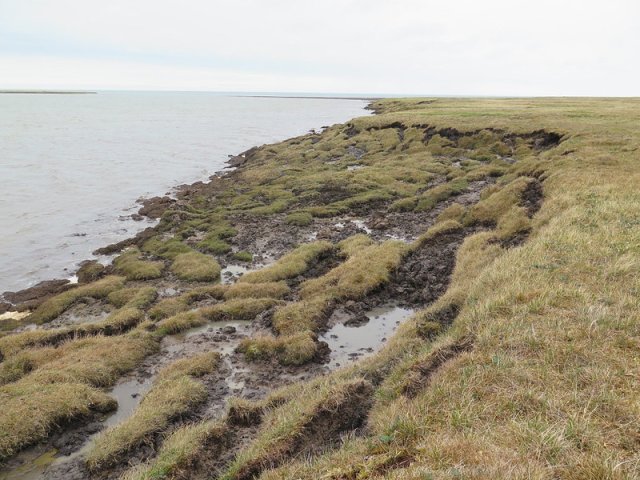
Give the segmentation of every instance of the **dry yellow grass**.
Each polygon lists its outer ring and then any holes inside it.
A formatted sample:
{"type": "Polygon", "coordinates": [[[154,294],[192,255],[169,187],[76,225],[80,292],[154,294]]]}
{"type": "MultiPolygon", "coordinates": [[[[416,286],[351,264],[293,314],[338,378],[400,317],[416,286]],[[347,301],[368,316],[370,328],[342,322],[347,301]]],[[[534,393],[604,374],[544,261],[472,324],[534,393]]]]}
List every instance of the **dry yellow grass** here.
{"type": "Polygon", "coordinates": [[[62,343],[53,352],[49,346],[45,348],[47,362],[17,381],[0,387],[0,398],[3,407],[0,411],[0,459],[4,459],[23,447],[46,437],[56,425],[90,413],[115,408],[114,400],[96,387],[111,386],[119,376],[130,370],[149,354],[159,347],[151,334],[133,332],[125,336],[115,337],[94,337],[62,343]]]}
{"type": "Polygon", "coordinates": [[[274,298],[278,299],[283,297],[289,293],[290,289],[284,281],[278,282],[254,283],[247,283],[241,282],[230,285],[224,294],[224,299],[243,298],[274,298]]]}
{"type": "Polygon", "coordinates": [[[291,252],[285,255],[273,264],[256,271],[247,273],[240,277],[239,282],[259,283],[280,281],[295,277],[305,272],[317,259],[321,255],[333,249],[333,244],[323,241],[319,241],[300,246],[291,252]]]}

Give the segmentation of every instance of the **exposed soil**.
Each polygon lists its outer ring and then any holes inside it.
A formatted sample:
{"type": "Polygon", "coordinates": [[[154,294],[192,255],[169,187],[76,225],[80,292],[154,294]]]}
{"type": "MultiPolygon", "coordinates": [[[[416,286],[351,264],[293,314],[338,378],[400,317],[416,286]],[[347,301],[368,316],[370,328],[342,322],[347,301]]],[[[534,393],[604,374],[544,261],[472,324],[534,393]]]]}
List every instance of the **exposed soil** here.
{"type": "Polygon", "coordinates": [[[142,203],[143,206],[139,209],[138,214],[140,216],[145,216],[149,218],[156,219],[161,217],[164,212],[172,206],[175,202],[175,200],[167,196],[162,197],[153,197],[148,199],[140,200],[139,203],[142,203]]]}
{"type": "Polygon", "coordinates": [[[21,311],[35,308],[47,299],[68,289],[73,286],[69,280],[61,279],[56,280],[50,280],[41,282],[29,288],[16,292],[5,292],[1,295],[3,299],[14,306],[16,310],[21,311]]]}
{"type": "Polygon", "coordinates": [[[410,253],[394,273],[392,279],[381,292],[376,292],[376,296],[382,298],[389,297],[411,306],[424,306],[430,304],[442,295],[447,289],[451,275],[455,266],[455,258],[458,249],[467,236],[477,231],[476,226],[453,232],[448,232],[430,239],[420,248],[410,253]]]}
{"type": "Polygon", "coordinates": [[[543,190],[542,183],[537,180],[529,182],[521,197],[521,206],[525,207],[527,211],[527,215],[531,218],[538,212],[541,207],[543,199],[543,190]]]}

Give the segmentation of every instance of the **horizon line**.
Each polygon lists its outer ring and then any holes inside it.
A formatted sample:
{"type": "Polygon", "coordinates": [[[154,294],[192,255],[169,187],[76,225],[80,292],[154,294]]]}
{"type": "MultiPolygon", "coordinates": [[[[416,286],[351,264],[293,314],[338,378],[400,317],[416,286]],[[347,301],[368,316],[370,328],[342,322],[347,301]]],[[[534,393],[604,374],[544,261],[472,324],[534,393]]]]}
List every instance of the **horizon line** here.
{"type": "Polygon", "coordinates": [[[475,98],[499,98],[503,99],[514,98],[596,98],[640,98],[640,95],[573,95],[569,94],[541,95],[498,95],[476,94],[432,94],[363,92],[357,93],[338,92],[262,91],[241,91],[207,90],[157,89],[73,89],[57,88],[53,89],[41,88],[28,89],[22,88],[0,88],[0,94],[87,94],[114,93],[118,92],[127,93],[202,93],[242,97],[265,98],[297,98],[320,99],[335,99],[373,101],[388,98],[458,98],[462,99],[475,98]]]}

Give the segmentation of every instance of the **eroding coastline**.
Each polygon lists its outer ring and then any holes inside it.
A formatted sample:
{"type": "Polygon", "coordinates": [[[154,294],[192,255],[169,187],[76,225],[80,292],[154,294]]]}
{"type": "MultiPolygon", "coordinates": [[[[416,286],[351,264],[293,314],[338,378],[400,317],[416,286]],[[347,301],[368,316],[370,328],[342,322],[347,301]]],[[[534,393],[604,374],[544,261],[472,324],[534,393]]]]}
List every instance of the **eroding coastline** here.
{"type": "MultiPolygon", "coordinates": [[[[493,128],[462,130],[383,116],[359,119],[275,144],[254,148],[231,158],[232,172],[179,188],[173,198],[150,199],[137,214],[159,219],[157,224],[134,237],[99,250],[115,256],[112,264],[86,263],[78,273],[79,286],[57,281],[9,296],[5,309],[31,313],[3,324],[6,335],[0,338],[0,378],[8,400],[0,425],[17,415],[25,388],[38,400],[54,402],[70,388],[79,389],[65,411],[37,412],[38,429],[25,426],[0,445],[0,457],[19,473],[17,452],[35,444],[40,457],[24,456],[26,462],[38,463],[47,478],[141,478],[163,461],[164,448],[181,435],[200,435],[185,458],[161,467],[170,470],[188,466],[191,479],[205,474],[249,479],[294,457],[330,449],[342,434],[359,432],[374,401],[373,394],[403,357],[385,359],[384,350],[398,330],[411,347],[432,340],[450,328],[461,306],[462,292],[449,292],[458,253],[467,238],[483,239],[488,247],[504,251],[524,243],[544,196],[540,171],[545,152],[560,145],[562,135],[542,130],[514,132],[493,128]],[[297,413],[294,434],[273,439],[259,428],[263,421],[286,421],[269,416],[290,404],[304,390],[311,402],[297,413]],[[158,392],[169,395],[175,410],[148,411],[158,392]],[[205,369],[190,364],[215,351],[220,359],[205,369]],[[117,363],[93,352],[107,352],[119,349],[117,363]],[[39,392],[42,386],[55,381],[61,392],[39,392]],[[132,427],[144,420],[157,426],[146,432],[132,427]],[[169,371],[173,383],[161,384],[169,371]]],[[[427,383],[433,370],[473,347],[473,338],[465,338],[411,376],[404,390],[410,392],[427,383]]]]}

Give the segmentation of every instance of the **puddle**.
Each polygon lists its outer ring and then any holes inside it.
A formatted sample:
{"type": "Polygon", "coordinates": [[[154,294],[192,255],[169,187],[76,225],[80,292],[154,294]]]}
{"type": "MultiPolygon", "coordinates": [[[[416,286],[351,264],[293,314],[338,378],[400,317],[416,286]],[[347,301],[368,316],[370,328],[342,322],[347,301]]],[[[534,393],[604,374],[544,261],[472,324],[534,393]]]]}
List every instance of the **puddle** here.
{"type": "Polygon", "coordinates": [[[46,446],[36,446],[19,453],[11,463],[21,464],[16,468],[0,472],[0,480],[38,480],[47,479],[46,470],[50,467],[64,464],[84,455],[89,452],[96,438],[102,431],[123,421],[131,415],[138,406],[144,395],[151,387],[154,378],[150,377],[144,380],[132,379],[118,383],[109,394],[118,401],[118,409],[103,421],[104,429],[88,436],[82,446],[68,455],[58,457],[55,449],[46,450],[46,446]]]}
{"type": "Polygon", "coordinates": [[[363,220],[357,219],[353,219],[352,222],[353,223],[359,228],[365,231],[367,235],[372,233],[372,229],[366,226],[365,222],[363,220]]]}
{"type": "Polygon", "coordinates": [[[347,171],[354,171],[359,170],[365,167],[363,166],[365,165],[351,165],[347,166],[347,171]]]}
{"type": "Polygon", "coordinates": [[[241,275],[253,269],[244,266],[238,265],[229,265],[222,269],[221,276],[221,284],[227,284],[234,283],[241,275]]]}
{"type": "Polygon", "coordinates": [[[415,310],[392,306],[384,306],[373,309],[366,313],[370,321],[360,326],[347,326],[341,323],[336,325],[321,336],[321,340],[326,341],[331,350],[329,368],[333,369],[349,363],[369,356],[378,351],[380,347],[393,333],[399,324],[413,314],[415,310]]]}
{"type": "Polygon", "coordinates": [[[127,418],[131,416],[148,390],[150,389],[153,382],[153,377],[149,377],[145,379],[133,379],[118,383],[109,394],[118,401],[118,408],[116,412],[107,418],[103,423],[106,428],[120,423],[127,418]]]}
{"type": "Polygon", "coordinates": [[[167,287],[159,289],[158,290],[158,296],[162,298],[175,296],[179,294],[178,290],[172,287],[167,287]]]}
{"type": "Polygon", "coordinates": [[[44,446],[29,448],[18,454],[9,464],[21,464],[16,468],[10,469],[10,466],[5,470],[0,471],[0,480],[35,480],[42,479],[44,474],[45,469],[55,461],[55,456],[58,451],[54,449],[46,450],[44,446]]]}
{"type": "Polygon", "coordinates": [[[120,423],[132,415],[146,393],[151,388],[153,381],[153,376],[143,380],[137,379],[131,379],[117,384],[109,394],[117,400],[118,404],[118,409],[103,421],[104,428],[100,431],[90,435],[82,446],[69,455],[55,458],[51,465],[59,465],[72,460],[89,452],[97,436],[110,427],[120,423]]]}
{"type": "Polygon", "coordinates": [[[365,231],[367,235],[372,233],[372,229],[366,226],[365,222],[363,220],[359,219],[353,219],[349,218],[344,222],[339,222],[334,224],[335,228],[341,229],[345,228],[346,224],[350,222],[360,229],[365,231]]]}
{"type": "Polygon", "coordinates": [[[252,321],[219,321],[217,322],[210,322],[202,326],[193,328],[179,334],[168,336],[163,339],[163,350],[170,354],[175,354],[184,350],[192,350],[194,345],[187,345],[187,341],[192,338],[202,335],[218,335],[227,337],[215,342],[215,346],[211,346],[208,342],[207,346],[214,349],[224,356],[233,353],[241,338],[236,339],[232,339],[225,335],[223,331],[224,327],[233,327],[239,332],[248,328],[252,321]]]}

